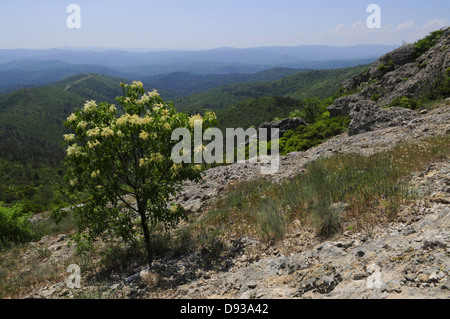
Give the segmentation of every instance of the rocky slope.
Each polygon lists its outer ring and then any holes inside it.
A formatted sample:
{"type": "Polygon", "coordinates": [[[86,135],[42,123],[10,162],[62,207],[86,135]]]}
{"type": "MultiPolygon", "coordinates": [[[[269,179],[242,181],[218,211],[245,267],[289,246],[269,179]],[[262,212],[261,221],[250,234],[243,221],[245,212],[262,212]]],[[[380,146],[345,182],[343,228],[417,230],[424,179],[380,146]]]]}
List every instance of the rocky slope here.
{"type": "Polygon", "coordinates": [[[285,239],[284,248],[292,247],[293,251],[286,253],[281,249],[275,249],[263,252],[256,261],[251,249],[258,244],[248,239],[243,240],[246,249],[235,261],[230,270],[206,276],[167,292],[168,297],[230,298],[450,298],[450,284],[449,279],[450,263],[448,247],[450,236],[450,194],[449,190],[450,176],[450,162],[432,165],[425,171],[413,177],[412,182],[429,195],[410,206],[403,207],[398,222],[390,224],[387,228],[376,228],[370,236],[346,232],[336,240],[319,243],[303,230],[293,233],[285,239]]]}
{"type": "Polygon", "coordinates": [[[450,28],[447,28],[434,46],[422,55],[417,56],[414,44],[405,45],[391,52],[384,55],[379,59],[365,72],[343,83],[342,87],[344,91],[354,93],[337,99],[333,104],[328,107],[331,116],[345,116],[349,115],[352,119],[349,132],[352,135],[383,127],[396,126],[401,118],[408,120],[413,116],[410,111],[396,107],[380,110],[380,107],[387,106],[397,99],[401,97],[419,99],[432,95],[436,89],[435,84],[439,81],[444,79],[446,70],[450,65],[450,28]]]}
{"type": "MultiPolygon", "coordinates": [[[[65,298],[93,296],[103,298],[448,298],[450,294],[450,257],[448,248],[450,239],[450,162],[434,163],[426,170],[411,177],[411,181],[423,195],[418,201],[401,208],[398,221],[385,227],[376,227],[368,234],[346,232],[331,241],[322,241],[314,235],[314,231],[299,223],[294,223],[283,241],[276,245],[269,245],[252,238],[234,238],[224,244],[221,255],[214,261],[216,265],[212,270],[204,270],[203,264],[211,257],[212,246],[177,258],[167,257],[155,260],[151,268],[138,264],[117,272],[102,280],[89,278],[83,279],[81,289],[69,289],[64,281],[44,287],[36,287],[28,298],[65,298]]],[[[413,141],[427,137],[450,133],[450,105],[443,105],[425,114],[415,114],[414,119],[395,126],[351,136],[345,133],[305,152],[292,153],[280,159],[280,167],[277,174],[261,176],[257,164],[236,164],[211,169],[205,172],[203,184],[187,184],[177,200],[187,208],[198,212],[202,211],[230,185],[236,182],[258,178],[269,178],[276,181],[292,177],[302,172],[308,163],[319,157],[340,153],[356,152],[370,154],[393,147],[402,141],[413,141]]],[[[24,262],[45,246],[48,253],[44,263],[61,264],[73,257],[74,248],[67,248],[68,239],[66,234],[51,238],[46,236],[22,257],[24,262]]]]}

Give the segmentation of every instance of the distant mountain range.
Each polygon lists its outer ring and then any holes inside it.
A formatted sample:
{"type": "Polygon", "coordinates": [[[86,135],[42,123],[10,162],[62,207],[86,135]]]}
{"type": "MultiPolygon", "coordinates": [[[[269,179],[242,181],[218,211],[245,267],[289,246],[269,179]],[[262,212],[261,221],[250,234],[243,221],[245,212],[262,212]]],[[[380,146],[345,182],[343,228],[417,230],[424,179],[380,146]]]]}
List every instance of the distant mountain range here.
{"type": "MultiPolygon", "coordinates": [[[[391,51],[395,47],[380,45],[359,45],[350,47],[312,46],[282,47],[262,47],[242,49],[229,48],[225,47],[210,50],[196,51],[157,50],[145,52],[143,49],[130,51],[95,48],[67,48],[36,50],[26,49],[0,50],[0,94],[8,93],[23,88],[40,86],[57,81],[82,73],[94,73],[123,78],[129,80],[141,80],[160,75],[166,75],[179,72],[186,72],[195,75],[222,75],[233,74],[233,82],[236,75],[253,74],[275,68],[302,70],[333,69],[349,67],[371,63],[384,53],[391,51]]],[[[227,84],[226,79],[221,77],[222,84],[227,84]]],[[[187,94],[198,93],[194,91],[184,92],[187,94]]],[[[208,85],[210,78],[202,83],[208,85]]]]}
{"type": "Polygon", "coordinates": [[[283,66],[287,64],[316,61],[373,59],[396,48],[395,46],[377,45],[359,45],[347,47],[317,46],[269,47],[262,47],[239,49],[226,47],[208,50],[186,51],[169,50],[164,51],[135,52],[120,50],[111,50],[101,51],[73,49],[57,49],[35,50],[24,49],[8,50],[0,50],[0,64],[18,60],[30,59],[35,60],[56,60],[72,64],[89,64],[100,65],[115,68],[150,65],[172,65],[190,63],[212,62],[226,64],[234,63],[258,66],[283,66]]]}

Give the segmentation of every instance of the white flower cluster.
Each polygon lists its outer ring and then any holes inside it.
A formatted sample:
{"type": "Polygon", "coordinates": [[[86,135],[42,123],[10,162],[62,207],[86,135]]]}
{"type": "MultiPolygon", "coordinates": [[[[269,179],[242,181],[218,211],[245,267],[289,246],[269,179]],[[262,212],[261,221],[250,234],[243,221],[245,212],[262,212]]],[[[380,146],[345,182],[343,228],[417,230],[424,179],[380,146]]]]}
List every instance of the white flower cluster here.
{"type": "Polygon", "coordinates": [[[182,164],[180,163],[178,164],[173,164],[172,169],[175,173],[178,173],[182,168],[182,164]]]}
{"type": "Polygon", "coordinates": [[[133,89],[138,88],[143,88],[143,83],[140,81],[133,81],[131,85],[132,90],[133,89]]]}
{"type": "Polygon", "coordinates": [[[101,136],[105,137],[114,136],[114,131],[110,127],[106,127],[102,129],[101,136]]]}
{"type": "Polygon", "coordinates": [[[83,121],[80,121],[77,126],[77,128],[82,129],[80,130],[85,130],[87,126],[87,123],[83,121]]]}
{"type": "Polygon", "coordinates": [[[155,154],[151,154],[150,159],[148,158],[140,158],[139,161],[139,166],[142,167],[146,166],[147,165],[151,162],[159,162],[163,160],[164,160],[164,156],[162,154],[158,153],[153,153],[155,154]]]}
{"type": "Polygon", "coordinates": [[[204,116],[204,119],[207,120],[217,120],[217,116],[216,116],[215,112],[206,112],[204,116]]]}
{"type": "Polygon", "coordinates": [[[160,95],[159,94],[155,89],[153,92],[148,92],[142,95],[140,99],[135,102],[139,105],[142,105],[150,102],[152,97],[156,97],[160,95]]]}
{"type": "Polygon", "coordinates": [[[95,147],[101,143],[97,140],[93,141],[95,142],[89,141],[87,144],[90,149],[91,149],[95,147]]]}
{"type": "Polygon", "coordinates": [[[126,114],[117,119],[116,124],[120,126],[120,125],[124,125],[128,123],[130,124],[139,125],[145,125],[153,122],[154,121],[153,117],[151,117],[147,115],[145,117],[141,117],[135,114],[133,115],[126,114]]]}
{"type": "Polygon", "coordinates": [[[87,101],[84,106],[84,109],[83,109],[86,113],[90,113],[96,111],[97,109],[97,105],[95,101],[91,100],[92,101],[87,101]]]}
{"type": "Polygon", "coordinates": [[[192,116],[189,118],[190,126],[193,127],[195,126],[193,125],[198,125],[202,123],[203,121],[203,119],[201,115],[199,114],[192,116]]]}
{"type": "Polygon", "coordinates": [[[100,129],[99,127],[95,127],[95,128],[89,130],[85,133],[90,137],[98,137],[100,134],[100,129]]]}
{"type": "Polygon", "coordinates": [[[139,137],[143,140],[147,140],[149,136],[149,134],[145,131],[141,131],[141,134],[140,132],[139,137]]]}
{"type": "Polygon", "coordinates": [[[96,170],[98,171],[93,171],[91,174],[91,178],[94,179],[98,178],[100,175],[100,170],[96,170]]]}
{"type": "Polygon", "coordinates": [[[70,156],[76,156],[80,155],[81,149],[77,144],[72,144],[74,145],[69,146],[67,150],[67,155],[70,156]]]}
{"type": "Polygon", "coordinates": [[[151,159],[150,160],[154,162],[158,162],[163,160],[164,158],[165,157],[161,154],[159,153],[155,153],[151,155],[151,159]]]}
{"type": "Polygon", "coordinates": [[[73,112],[67,119],[68,122],[74,122],[77,118],[75,114],[73,112]]]}
{"type": "Polygon", "coordinates": [[[65,142],[66,141],[73,141],[75,139],[75,135],[73,134],[68,134],[64,135],[65,142]]]}

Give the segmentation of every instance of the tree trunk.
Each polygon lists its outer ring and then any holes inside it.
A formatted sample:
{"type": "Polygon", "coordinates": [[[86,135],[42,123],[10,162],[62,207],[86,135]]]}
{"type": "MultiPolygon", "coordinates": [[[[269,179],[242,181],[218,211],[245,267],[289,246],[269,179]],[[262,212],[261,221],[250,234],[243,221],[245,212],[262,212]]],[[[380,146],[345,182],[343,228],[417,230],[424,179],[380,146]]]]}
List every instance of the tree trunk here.
{"type": "Polygon", "coordinates": [[[147,257],[148,266],[151,267],[151,265],[153,261],[153,257],[150,240],[150,235],[148,227],[148,221],[146,215],[146,211],[145,206],[138,202],[138,209],[141,219],[141,226],[143,231],[145,244],[146,245],[147,257]]]}

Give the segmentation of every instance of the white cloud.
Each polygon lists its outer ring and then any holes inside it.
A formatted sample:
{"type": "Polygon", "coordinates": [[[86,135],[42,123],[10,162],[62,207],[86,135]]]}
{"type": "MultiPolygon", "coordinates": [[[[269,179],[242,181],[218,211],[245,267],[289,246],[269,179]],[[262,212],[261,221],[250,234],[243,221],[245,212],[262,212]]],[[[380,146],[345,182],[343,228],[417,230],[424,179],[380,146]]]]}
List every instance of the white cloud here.
{"type": "Polygon", "coordinates": [[[396,30],[399,31],[403,31],[412,29],[416,26],[415,25],[414,21],[409,21],[402,23],[398,25],[396,30]]]}
{"type": "Polygon", "coordinates": [[[308,39],[309,44],[325,44],[343,46],[365,43],[366,44],[376,44],[383,43],[383,40],[388,33],[392,31],[392,27],[386,26],[380,29],[372,29],[368,28],[366,23],[360,20],[356,21],[349,27],[344,24],[337,25],[334,29],[326,30],[320,33],[308,36],[302,38],[308,39]]]}
{"type": "Polygon", "coordinates": [[[436,18],[434,19],[429,21],[425,24],[423,25],[422,30],[426,32],[430,32],[436,30],[437,30],[446,26],[448,26],[448,21],[445,19],[440,19],[436,18]]]}
{"type": "Polygon", "coordinates": [[[303,44],[323,44],[341,46],[347,46],[357,44],[378,44],[399,45],[405,42],[413,42],[427,35],[432,31],[436,30],[449,25],[447,19],[440,19],[436,18],[422,25],[418,25],[412,20],[401,23],[397,26],[387,25],[382,25],[382,29],[372,29],[368,28],[366,23],[360,20],[356,21],[350,26],[343,24],[338,24],[335,28],[327,30],[314,34],[305,34],[304,32],[299,35],[303,44]]]}

